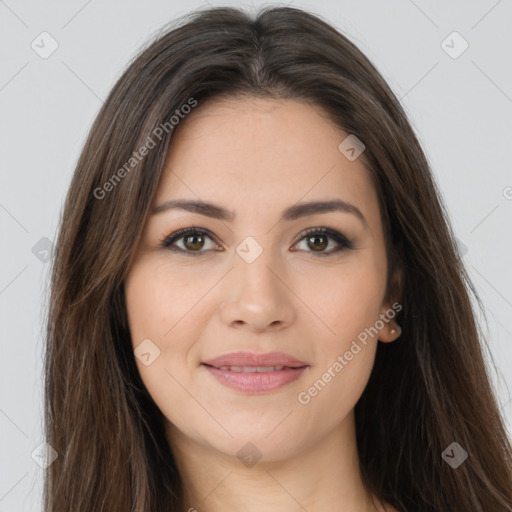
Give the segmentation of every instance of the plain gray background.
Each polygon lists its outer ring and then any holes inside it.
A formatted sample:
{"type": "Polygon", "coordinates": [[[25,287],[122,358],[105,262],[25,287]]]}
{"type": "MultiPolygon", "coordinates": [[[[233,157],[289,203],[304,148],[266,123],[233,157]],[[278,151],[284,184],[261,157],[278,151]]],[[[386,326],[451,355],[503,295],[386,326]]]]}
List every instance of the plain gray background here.
{"type": "MultiPolygon", "coordinates": [[[[187,0],[117,1],[84,0],[47,2],[0,0],[0,66],[1,156],[0,219],[2,247],[0,255],[0,325],[2,329],[0,363],[0,512],[40,510],[40,497],[43,469],[30,457],[42,441],[42,331],[49,264],[44,262],[46,238],[54,241],[60,211],[81,146],[100,105],[136,50],[166,23],[205,3],[187,0]],[[34,40],[41,52],[51,50],[51,40],[40,33],[47,31],[59,46],[55,52],[44,60],[31,46],[34,40]]],[[[512,242],[512,177],[510,154],[512,139],[512,4],[511,0],[461,1],[337,1],[305,2],[297,0],[288,4],[322,15],[355,42],[377,67],[401,101],[424,148],[447,205],[468,271],[485,305],[490,322],[488,332],[491,351],[499,370],[492,377],[510,431],[512,422],[511,380],[512,376],[512,278],[510,270],[512,242]]],[[[246,7],[251,11],[274,2],[213,2],[209,4],[246,7]]]]}

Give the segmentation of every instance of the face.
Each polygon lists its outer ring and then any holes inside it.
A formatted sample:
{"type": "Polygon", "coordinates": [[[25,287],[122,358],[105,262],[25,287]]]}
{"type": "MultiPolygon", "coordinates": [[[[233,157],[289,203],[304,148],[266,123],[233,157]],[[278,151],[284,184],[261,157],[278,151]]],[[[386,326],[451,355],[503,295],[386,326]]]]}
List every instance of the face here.
{"type": "Polygon", "coordinates": [[[163,175],[152,207],[157,210],[148,220],[125,283],[126,305],[137,366],[146,388],[167,419],[170,439],[180,437],[233,458],[246,443],[253,443],[266,460],[276,460],[310,448],[328,434],[353,420],[353,408],[369,380],[378,341],[391,341],[390,303],[385,303],[387,260],[377,195],[361,157],[351,161],[337,147],[349,135],[332,124],[321,110],[303,102],[238,98],[201,104],[181,122],[174,135],[163,175]],[[189,207],[171,206],[170,201],[189,201],[189,207]],[[193,206],[196,201],[215,206],[193,206]],[[328,206],[304,207],[317,202],[328,206]]]}

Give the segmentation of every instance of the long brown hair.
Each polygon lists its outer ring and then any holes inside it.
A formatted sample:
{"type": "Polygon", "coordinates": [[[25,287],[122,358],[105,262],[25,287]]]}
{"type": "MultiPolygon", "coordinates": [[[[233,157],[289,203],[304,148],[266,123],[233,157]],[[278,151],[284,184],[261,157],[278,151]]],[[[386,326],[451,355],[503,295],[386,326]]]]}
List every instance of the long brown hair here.
{"type": "Polygon", "coordinates": [[[178,511],[182,483],[164,432],[165,419],[146,390],[137,371],[127,322],[123,283],[159,183],[173,133],[171,118],[188,111],[183,107],[218,97],[241,95],[304,101],[323,107],[335,124],[365,143],[363,158],[377,189],[385,230],[388,260],[388,296],[398,298],[403,306],[396,319],[404,331],[398,341],[378,346],[373,373],[356,407],[357,442],[363,481],[370,491],[402,512],[415,510],[499,512],[512,511],[512,448],[492,389],[483,354],[485,342],[470,301],[470,291],[483,308],[460,258],[448,216],[427,160],[400,104],[378,71],[354,44],[319,17],[292,7],[268,7],[253,17],[236,8],[201,9],[181,18],[140,52],[114,86],[93,125],[78,162],[62,212],[51,279],[51,292],[46,329],[45,389],[45,438],[59,456],[45,471],[44,512],[178,511]],[[468,452],[468,459],[455,470],[440,455],[455,441],[468,452]],[[140,158],[143,145],[150,149],[140,158]]]}

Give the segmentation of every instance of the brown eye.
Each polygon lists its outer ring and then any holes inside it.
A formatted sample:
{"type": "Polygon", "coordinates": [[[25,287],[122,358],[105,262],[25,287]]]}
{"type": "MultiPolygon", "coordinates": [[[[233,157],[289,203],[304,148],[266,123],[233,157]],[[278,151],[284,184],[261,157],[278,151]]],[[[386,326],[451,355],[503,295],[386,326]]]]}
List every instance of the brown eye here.
{"type": "Polygon", "coordinates": [[[187,249],[194,250],[198,250],[202,248],[204,244],[204,238],[202,234],[192,234],[190,235],[186,235],[186,236],[182,238],[185,240],[184,244],[187,249]]]}
{"type": "Polygon", "coordinates": [[[217,248],[217,244],[213,241],[213,237],[209,232],[202,229],[192,228],[185,228],[174,233],[165,238],[160,245],[174,252],[180,252],[189,255],[199,255],[208,251],[217,248]],[[207,243],[208,239],[211,240],[209,248],[207,243]]]}
{"type": "Polygon", "coordinates": [[[313,249],[323,251],[328,245],[328,237],[322,234],[323,235],[319,235],[309,236],[308,239],[308,246],[313,249]]]}
{"type": "Polygon", "coordinates": [[[306,248],[304,250],[307,252],[314,253],[319,256],[327,256],[344,250],[353,248],[353,243],[340,233],[329,228],[324,227],[312,228],[300,234],[299,244],[304,240],[306,248]],[[326,250],[330,243],[331,240],[335,242],[334,249],[326,250]]]}
{"type": "MultiPolygon", "coordinates": [[[[166,248],[171,251],[187,255],[198,256],[202,254],[219,248],[212,233],[205,229],[191,228],[184,228],[168,236],[160,243],[161,247],[166,248]],[[210,247],[208,247],[208,240],[210,240],[210,247]]],[[[338,232],[329,228],[323,227],[308,229],[300,235],[299,243],[305,242],[305,249],[300,249],[319,256],[327,256],[344,250],[353,248],[353,244],[345,236],[338,232]],[[332,241],[336,242],[334,247],[326,251],[332,241]]],[[[291,249],[295,251],[298,249],[291,249]]]]}

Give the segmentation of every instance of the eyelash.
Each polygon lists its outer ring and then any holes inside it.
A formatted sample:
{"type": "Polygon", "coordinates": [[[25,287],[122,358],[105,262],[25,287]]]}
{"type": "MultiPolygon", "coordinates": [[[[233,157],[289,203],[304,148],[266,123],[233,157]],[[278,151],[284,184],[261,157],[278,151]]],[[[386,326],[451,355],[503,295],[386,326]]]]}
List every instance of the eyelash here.
{"type": "MultiPolygon", "coordinates": [[[[306,251],[322,257],[326,257],[347,249],[353,249],[353,243],[340,233],[335,230],[325,227],[310,228],[300,233],[299,238],[296,243],[299,243],[309,235],[316,234],[326,235],[339,244],[338,247],[327,252],[322,252],[306,251]]],[[[189,251],[175,247],[171,247],[173,243],[186,237],[187,235],[194,234],[206,235],[210,238],[215,241],[215,238],[209,230],[192,227],[188,227],[177,231],[163,238],[160,242],[160,247],[165,248],[173,252],[181,253],[195,257],[207,252],[203,250],[197,251],[189,251]]]]}

